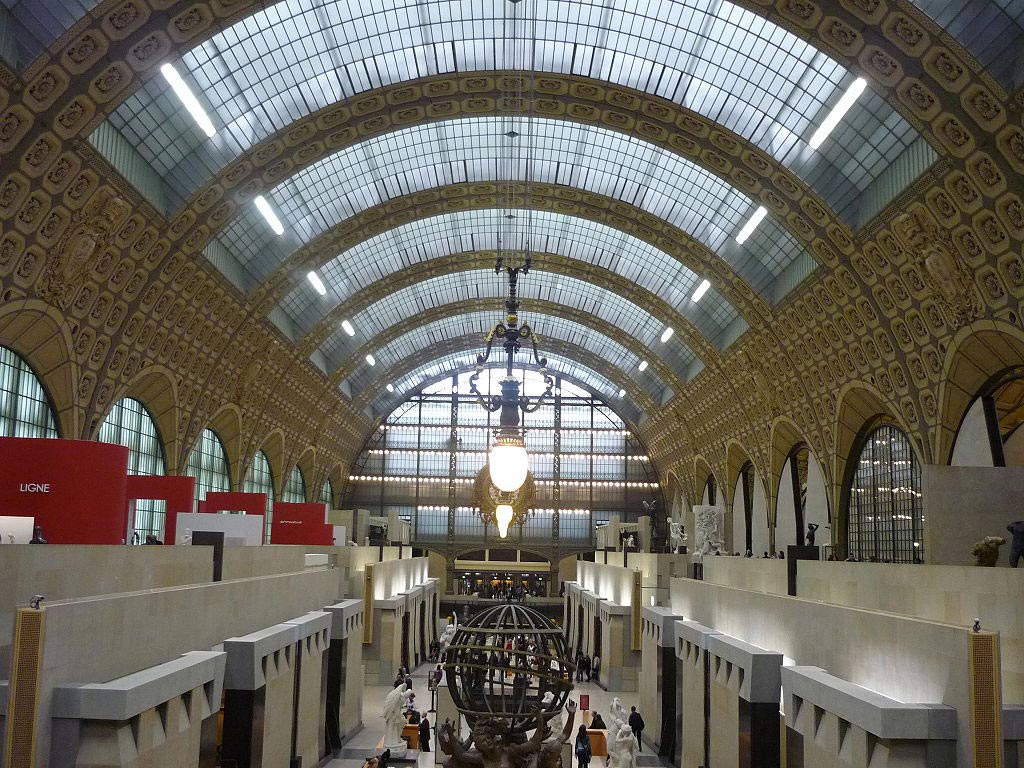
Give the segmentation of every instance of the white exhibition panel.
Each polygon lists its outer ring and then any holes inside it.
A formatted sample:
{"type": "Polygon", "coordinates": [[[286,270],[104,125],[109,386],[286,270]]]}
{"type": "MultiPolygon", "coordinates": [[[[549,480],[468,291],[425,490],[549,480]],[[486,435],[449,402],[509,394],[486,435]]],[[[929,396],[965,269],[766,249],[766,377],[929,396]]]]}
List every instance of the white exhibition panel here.
{"type": "Polygon", "coordinates": [[[631,568],[581,561],[577,565],[577,581],[582,588],[612,603],[623,606],[632,606],[633,583],[635,570],[631,568]]]}
{"type": "Polygon", "coordinates": [[[183,543],[188,531],[223,532],[225,546],[259,546],[263,544],[264,524],[264,516],[256,515],[193,513],[183,513],[177,515],[176,527],[179,544],[183,543]]]}
{"type": "Polygon", "coordinates": [[[15,544],[28,544],[33,537],[34,517],[20,516],[0,516],[0,545],[15,544]]]}
{"type": "Polygon", "coordinates": [[[428,566],[430,561],[425,557],[415,557],[377,563],[373,564],[374,590],[374,599],[385,600],[408,591],[415,587],[426,583],[429,579],[428,566]]]}

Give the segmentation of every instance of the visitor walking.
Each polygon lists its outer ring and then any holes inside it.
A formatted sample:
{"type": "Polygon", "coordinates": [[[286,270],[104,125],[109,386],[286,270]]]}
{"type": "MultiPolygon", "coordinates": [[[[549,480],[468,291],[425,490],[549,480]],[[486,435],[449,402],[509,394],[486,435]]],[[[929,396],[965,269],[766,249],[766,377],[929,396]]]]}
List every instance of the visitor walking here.
{"type": "Polygon", "coordinates": [[[579,768],[588,768],[592,755],[592,750],[589,737],[586,726],[581,724],[578,731],[575,742],[575,754],[578,760],[579,768]]]}
{"type": "Polygon", "coordinates": [[[645,724],[643,718],[637,711],[635,706],[631,706],[631,713],[628,718],[628,724],[638,742],[638,750],[642,752],[642,742],[641,737],[645,724]]]}
{"type": "Polygon", "coordinates": [[[592,678],[594,682],[599,682],[599,676],[601,661],[599,656],[595,654],[591,663],[592,678]]]}

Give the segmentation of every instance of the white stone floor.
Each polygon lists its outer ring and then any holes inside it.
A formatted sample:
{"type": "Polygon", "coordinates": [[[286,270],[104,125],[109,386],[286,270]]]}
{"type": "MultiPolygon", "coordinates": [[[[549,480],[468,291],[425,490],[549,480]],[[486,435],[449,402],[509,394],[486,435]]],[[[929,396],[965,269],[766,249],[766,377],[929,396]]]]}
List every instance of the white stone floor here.
{"type": "MultiPolygon", "coordinates": [[[[382,704],[391,687],[367,685],[364,690],[363,709],[364,729],[345,744],[342,751],[342,756],[327,763],[328,768],[362,768],[365,758],[378,753],[377,746],[383,735],[382,704]]],[[[638,703],[638,693],[620,693],[605,691],[594,683],[576,682],[570,698],[578,702],[580,694],[589,694],[591,711],[599,712],[606,719],[612,697],[619,695],[627,711],[638,703]]],[[[421,712],[429,708],[431,699],[427,686],[427,673],[434,665],[426,663],[412,673],[417,704],[421,712]]],[[[435,758],[443,762],[445,755],[433,752],[420,754],[417,768],[433,768],[435,758]]],[[[653,760],[649,745],[645,745],[637,763],[644,765],[658,765],[660,761],[653,760]]],[[[591,768],[604,768],[604,758],[595,757],[591,762],[591,768]]],[[[581,722],[581,713],[577,712],[573,732],[581,722]]],[[[428,716],[432,730],[437,725],[431,712],[428,716]]],[[[436,739],[431,739],[431,749],[436,750],[436,739]]]]}

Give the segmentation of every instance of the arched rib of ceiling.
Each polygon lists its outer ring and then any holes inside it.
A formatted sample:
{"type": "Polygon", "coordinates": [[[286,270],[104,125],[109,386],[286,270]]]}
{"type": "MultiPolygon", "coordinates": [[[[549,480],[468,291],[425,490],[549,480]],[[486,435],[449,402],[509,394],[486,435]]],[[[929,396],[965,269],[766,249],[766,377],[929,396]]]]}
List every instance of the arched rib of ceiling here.
{"type": "MultiPolygon", "coordinates": [[[[666,399],[665,386],[673,393],[679,392],[684,381],[676,371],[618,327],[597,320],[592,314],[552,302],[531,300],[519,314],[521,322],[528,323],[536,335],[542,357],[546,340],[552,338],[573,341],[602,357],[605,361],[648,387],[653,398],[666,399]],[[650,363],[649,371],[639,372],[637,367],[642,359],[650,363]]],[[[429,314],[414,314],[360,345],[328,377],[336,385],[347,379],[351,392],[360,391],[362,384],[360,376],[370,372],[365,357],[369,352],[383,368],[438,339],[478,333],[483,351],[484,337],[498,321],[504,321],[504,314],[492,300],[476,299],[438,306],[429,314]]],[[[532,360],[532,350],[525,344],[517,360],[532,360]]],[[[494,345],[491,357],[504,359],[498,340],[494,345]]]]}
{"type": "MultiPolygon", "coordinates": [[[[555,120],[504,116],[460,119],[408,127],[361,142],[298,171],[276,185],[265,196],[285,226],[281,237],[268,227],[254,206],[244,206],[219,238],[255,281],[264,279],[291,254],[335,226],[389,200],[455,183],[510,182],[557,184],[603,195],[633,205],[675,227],[719,257],[770,304],[781,298],[779,282],[790,287],[817,267],[813,256],[771,216],[766,216],[741,246],[735,238],[758,208],[757,202],[697,164],[633,137],[601,128],[555,120]]],[[[495,220],[494,232],[502,232],[507,247],[528,247],[530,225],[520,216],[516,221],[495,220]]]]}
{"type": "MultiPolygon", "coordinates": [[[[686,379],[686,371],[695,359],[691,350],[674,337],[662,346],[658,340],[665,326],[664,320],[657,318],[603,286],[570,276],[547,272],[536,267],[519,280],[518,293],[522,303],[520,317],[529,318],[536,302],[543,301],[571,308],[594,317],[595,321],[617,329],[634,340],[635,348],[648,350],[646,355],[640,354],[629,365],[635,365],[647,357],[659,357],[681,381],[686,379]]],[[[484,299],[491,309],[491,324],[503,318],[502,304],[507,294],[507,278],[491,270],[465,271],[423,279],[406,287],[394,290],[348,319],[361,339],[372,339],[417,314],[432,320],[438,318],[435,307],[484,299]]],[[[340,327],[320,346],[320,352],[330,368],[340,365],[355,352],[361,342],[340,327]]]]}
{"type": "MultiPolygon", "coordinates": [[[[620,369],[607,365],[605,361],[576,344],[549,338],[546,343],[550,370],[563,374],[571,375],[574,368],[593,377],[595,382],[604,379],[611,382],[613,387],[600,391],[611,399],[620,387],[626,391],[626,397],[636,409],[635,421],[639,423],[640,417],[656,412],[660,407],[637,381],[622,374],[620,369]]],[[[403,384],[409,376],[431,363],[466,353],[472,353],[470,365],[462,370],[472,369],[477,354],[483,351],[483,345],[478,335],[440,341],[427,348],[420,350],[386,372],[382,371],[370,380],[352,401],[358,409],[373,407],[380,412],[389,412],[388,406],[378,407],[381,402],[391,399],[385,388],[388,383],[393,383],[397,394],[400,390],[408,392],[415,385],[403,384]]]]}
{"type": "MultiPolygon", "coordinates": [[[[769,20],[755,12],[722,0],[652,0],[641,7],[610,7],[596,0],[573,3],[541,0],[528,5],[538,14],[534,67],[541,73],[585,75],[615,86],[633,87],[684,105],[743,136],[806,180],[829,202],[856,199],[863,177],[880,173],[917,137],[913,127],[872,91],[860,100],[836,139],[818,151],[810,151],[807,141],[855,76],[843,64],[820,51],[797,23],[791,32],[776,24],[790,22],[784,16],[769,20]]],[[[514,6],[504,2],[367,5],[346,0],[323,0],[314,10],[301,0],[291,0],[254,13],[183,54],[179,64],[211,114],[220,139],[208,142],[184,121],[174,121],[177,105],[162,79],[151,78],[110,116],[111,123],[130,140],[161,177],[194,176],[176,195],[182,202],[218,169],[272,133],[329,104],[378,87],[442,73],[502,70],[519,65],[503,42],[505,17],[514,6]]]]}
{"type": "MultiPolygon", "coordinates": [[[[416,268],[390,273],[349,293],[346,299],[334,305],[299,343],[299,354],[309,355],[336,332],[342,321],[356,316],[381,298],[430,278],[473,270],[493,271],[496,255],[494,251],[448,254],[417,263],[416,268]]],[[[689,348],[704,366],[716,366],[720,356],[706,336],[672,306],[633,281],[600,267],[585,265],[564,256],[546,253],[534,253],[534,270],[586,279],[592,283],[603,286],[621,298],[641,308],[654,317],[661,318],[674,329],[682,345],[689,348]]],[[[513,252],[507,254],[512,263],[521,263],[524,254],[513,252]]],[[[358,327],[355,333],[365,340],[365,335],[358,327]]],[[[715,296],[710,290],[706,297],[715,300],[715,296]]],[[[491,299],[492,307],[500,304],[491,299]]]]}
{"type": "MultiPolygon", "coordinates": [[[[531,210],[562,213],[607,226],[668,254],[676,261],[708,281],[751,326],[760,327],[773,316],[770,306],[723,261],[675,227],[631,205],[600,195],[558,185],[534,184],[529,189],[531,210]]],[[[449,212],[501,209],[506,206],[508,196],[500,184],[453,184],[387,202],[336,226],[296,253],[267,280],[268,292],[257,291],[252,297],[253,307],[267,312],[310,270],[317,270],[344,252],[370,238],[401,226],[449,212]]],[[[523,208],[525,190],[523,185],[516,185],[513,196],[513,212],[523,208]]]]}
{"type": "MultiPolygon", "coordinates": [[[[499,208],[458,212],[417,220],[394,228],[366,240],[345,251],[317,270],[328,292],[322,296],[303,278],[279,304],[299,334],[316,332],[334,307],[351,299],[379,280],[421,270],[437,258],[455,252],[496,253],[500,241],[504,255],[525,254],[524,242],[501,232],[505,214],[499,208]]],[[[582,278],[591,273],[619,277],[652,295],[686,318],[687,324],[716,344],[739,314],[717,291],[709,289],[699,304],[691,300],[702,279],[664,251],[607,225],[564,214],[545,211],[531,215],[531,254],[553,254],[548,260],[565,266],[567,271],[577,270],[582,278]]]]}
{"type": "MultiPolygon", "coordinates": [[[[481,92],[478,75],[459,75],[448,81],[434,77],[382,88],[324,109],[278,132],[226,167],[195,193],[178,216],[180,238],[191,237],[199,229],[205,237],[219,232],[254,195],[266,193],[284,177],[371,137],[378,137],[410,121],[410,110],[419,125],[462,118],[508,115],[550,117],[571,124],[595,125],[614,133],[640,136],[652,146],[691,160],[750,197],[766,205],[778,222],[820,262],[834,267],[837,252],[849,252],[853,233],[805,183],[743,138],[685,108],[659,98],[624,89],[616,91],[617,109],[607,109],[601,81],[569,76],[543,77],[538,97],[510,105],[499,87],[481,92]],[[354,109],[361,117],[357,128],[344,122],[354,109]]],[[[502,80],[491,76],[491,84],[502,80]]]]}

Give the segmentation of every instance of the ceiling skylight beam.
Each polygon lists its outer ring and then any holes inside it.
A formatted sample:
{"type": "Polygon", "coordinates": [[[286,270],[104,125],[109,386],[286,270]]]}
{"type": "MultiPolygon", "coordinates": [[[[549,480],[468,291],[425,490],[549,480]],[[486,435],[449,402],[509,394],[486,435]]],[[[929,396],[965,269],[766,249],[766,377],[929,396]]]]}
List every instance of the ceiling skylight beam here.
{"type": "Polygon", "coordinates": [[[212,138],[216,133],[213,123],[193,93],[172,64],[166,63],[161,66],[161,72],[179,100],[189,113],[200,128],[208,138],[212,138]]]}
{"type": "Polygon", "coordinates": [[[255,197],[254,202],[255,206],[272,230],[278,235],[284,234],[284,226],[264,196],[260,195],[255,197]]]}
{"type": "Polygon", "coordinates": [[[376,360],[373,355],[368,353],[365,357],[367,364],[372,367],[376,365],[376,360]]]}
{"type": "Polygon", "coordinates": [[[849,87],[812,136],[809,142],[811,148],[817,150],[828,137],[866,88],[867,82],[862,78],[857,78],[849,87]]]}
{"type": "Polygon", "coordinates": [[[353,337],[355,334],[355,330],[352,324],[349,320],[343,320],[341,325],[343,330],[348,336],[353,337]]]}
{"type": "Polygon", "coordinates": [[[661,335],[660,340],[663,343],[667,342],[671,338],[674,333],[674,329],[670,326],[665,328],[661,335]]]}
{"type": "Polygon", "coordinates": [[[320,277],[313,271],[307,272],[307,278],[317,293],[321,296],[325,296],[327,292],[326,287],[320,277]]]}
{"type": "Polygon", "coordinates": [[[763,206],[759,206],[751,217],[742,228],[735,238],[738,244],[743,244],[750,236],[756,228],[767,215],[767,209],[763,206]]]}
{"type": "Polygon", "coordinates": [[[710,288],[710,283],[707,279],[703,280],[695,291],[692,297],[692,301],[695,303],[699,302],[710,288]]]}

